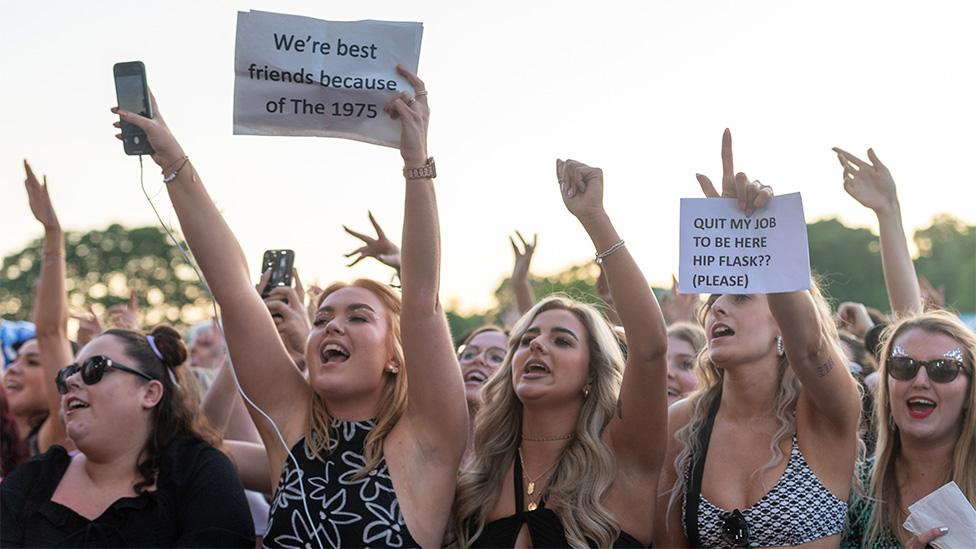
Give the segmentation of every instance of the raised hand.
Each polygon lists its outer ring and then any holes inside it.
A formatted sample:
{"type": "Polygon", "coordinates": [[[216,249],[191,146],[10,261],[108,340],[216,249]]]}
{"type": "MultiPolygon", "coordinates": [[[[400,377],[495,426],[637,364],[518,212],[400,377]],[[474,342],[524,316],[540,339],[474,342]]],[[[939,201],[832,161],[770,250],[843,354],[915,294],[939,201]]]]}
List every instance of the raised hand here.
{"type": "Polygon", "coordinates": [[[945,284],[941,285],[936,289],[925,277],[920,275],[918,278],[923,306],[924,310],[940,309],[945,307],[945,284]]]}
{"type": "Polygon", "coordinates": [[[359,254],[348,266],[353,266],[365,258],[371,257],[394,269],[399,273],[400,267],[400,250],[385,234],[371,212],[369,212],[369,219],[377,234],[376,238],[372,238],[364,234],[355,231],[343,225],[343,230],[362,241],[365,245],[345,255],[346,259],[359,254]]]}
{"type": "Polygon", "coordinates": [[[402,92],[384,106],[384,110],[394,119],[402,119],[400,151],[406,168],[419,167],[425,166],[428,157],[427,148],[427,134],[430,112],[426,89],[423,81],[419,77],[402,66],[397,64],[397,72],[406,78],[414,89],[414,96],[406,92],[402,92]]]}
{"type": "Polygon", "coordinates": [[[138,299],[135,290],[131,290],[129,300],[125,303],[121,303],[113,305],[108,309],[108,325],[118,328],[135,331],[140,331],[140,323],[138,319],[138,299]]]}
{"type": "Polygon", "coordinates": [[[603,204],[603,171],[599,168],[591,167],[571,159],[564,160],[556,159],[556,166],[557,180],[559,184],[563,203],[570,212],[582,222],[606,215],[603,204]]]}
{"type": "Polygon", "coordinates": [[[668,325],[682,321],[695,322],[697,313],[701,304],[699,294],[682,294],[678,293],[678,281],[672,274],[672,287],[669,295],[663,297],[661,301],[662,312],[668,325]]]}
{"type": "Polygon", "coordinates": [[[91,304],[87,304],[87,309],[88,313],[79,315],[73,314],[70,317],[79,321],[79,326],[76,338],[79,345],[84,346],[102,332],[103,328],[91,304]]]}
{"type": "Polygon", "coordinates": [[[868,149],[867,153],[871,163],[865,162],[853,155],[837,147],[831,149],[837,153],[839,162],[843,168],[844,190],[864,206],[878,213],[882,213],[897,206],[898,201],[895,184],[888,168],[882,164],[872,149],[868,149]]]}
{"type": "Polygon", "coordinates": [[[51,229],[60,230],[60,225],[49,196],[47,184],[46,176],[43,177],[43,185],[39,182],[31,167],[28,162],[24,159],[24,166],[26,174],[25,183],[25,187],[28,194],[30,208],[35,218],[47,229],[51,229]]]}
{"type": "Polygon", "coordinates": [[[739,209],[749,215],[766,206],[773,195],[772,188],[757,181],[750,181],[743,172],[735,173],[734,168],[732,149],[732,142],[730,130],[726,128],[723,134],[722,149],[722,158],[723,170],[721,195],[717,191],[709,178],[701,174],[695,174],[705,196],[711,198],[720,197],[737,199],[739,209]]]}
{"type": "Polygon", "coordinates": [[[521,242],[522,246],[521,250],[512,237],[509,237],[515,257],[512,279],[527,279],[530,268],[531,260],[537,245],[537,234],[534,234],[532,244],[528,243],[517,229],[516,234],[521,242]]]}
{"type": "MultiPolygon", "coordinates": [[[[179,162],[185,155],[182,148],[176,140],[162,116],[155,99],[154,95],[150,92],[152,106],[153,118],[146,118],[137,113],[123,110],[114,106],[111,111],[119,115],[121,119],[138,127],[145,133],[155,152],[151,157],[162,170],[174,170],[179,167],[179,162]]],[[[120,122],[112,124],[117,128],[121,127],[120,122]]],[[[122,139],[121,132],[115,138],[122,139]]]]}
{"type": "Polygon", "coordinates": [[[859,338],[863,338],[874,325],[866,308],[862,303],[844,302],[838,307],[837,314],[837,318],[842,327],[843,327],[859,338]]]}
{"type": "MultiPolygon", "coordinates": [[[[311,327],[305,305],[305,293],[297,269],[293,269],[294,287],[280,286],[273,288],[264,301],[272,315],[279,335],[290,355],[296,362],[304,359],[306,341],[311,327]]],[[[270,276],[270,270],[262,278],[262,282],[266,284],[265,278],[270,276]]]]}

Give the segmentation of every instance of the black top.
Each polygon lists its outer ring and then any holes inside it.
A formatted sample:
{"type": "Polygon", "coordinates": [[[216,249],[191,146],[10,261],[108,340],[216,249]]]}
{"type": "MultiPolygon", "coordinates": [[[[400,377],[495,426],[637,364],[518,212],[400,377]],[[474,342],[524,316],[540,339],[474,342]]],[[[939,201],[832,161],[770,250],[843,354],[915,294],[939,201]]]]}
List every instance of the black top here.
{"type": "Polygon", "coordinates": [[[314,459],[306,448],[304,436],[290,451],[299,464],[297,472],[291,457],[286,459],[270,510],[268,528],[263,541],[265,547],[324,547],[328,548],[377,547],[420,547],[408,530],[402,515],[385,458],[362,479],[355,478],[357,472],[365,465],[364,446],[366,437],[374,427],[374,421],[347,422],[334,420],[330,429],[330,449],[324,460],[314,459]]]}
{"type": "Polygon", "coordinates": [[[208,443],[196,438],[186,438],[174,442],[162,453],[156,491],[136,496],[119,498],[93,521],[50,499],[72,460],[63,447],[58,445],[20,465],[0,484],[0,520],[0,547],[164,547],[187,546],[224,547],[254,547],[254,527],[240,480],[227,457],[208,443]]]}
{"type": "MultiPolygon", "coordinates": [[[[527,524],[533,548],[560,548],[569,546],[562,523],[556,513],[545,507],[545,496],[539,501],[538,506],[534,511],[524,511],[524,503],[522,478],[523,474],[520,459],[516,457],[513,471],[516,514],[493,521],[485,525],[480,536],[472,542],[471,547],[482,548],[514,547],[523,523],[527,524]]],[[[646,547],[627,533],[622,530],[612,546],[616,548],[641,548],[646,547]]],[[[590,541],[590,546],[595,548],[595,543],[590,541]]]]}

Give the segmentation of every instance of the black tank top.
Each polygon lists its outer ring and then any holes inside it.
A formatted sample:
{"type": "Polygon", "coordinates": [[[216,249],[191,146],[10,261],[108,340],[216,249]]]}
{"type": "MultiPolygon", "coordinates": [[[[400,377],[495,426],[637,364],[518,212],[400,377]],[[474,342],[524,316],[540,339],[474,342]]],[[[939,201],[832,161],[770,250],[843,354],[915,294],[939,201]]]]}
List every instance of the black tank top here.
{"type": "MultiPolygon", "coordinates": [[[[527,525],[533,548],[563,548],[569,546],[562,523],[556,513],[545,507],[545,494],[534,511],[525,511],[522,478],[523,474],[520,459],[516,457],[513,470],[516,514],[490,522],[485,525],[480,536],[472,542],[471,547],[482,548],[514,547],[523,523],[527,525]]],[[[642,544],[622,530],[612,546],[616,548],[644,548],[642,544]]],[[[594,542],[590,541],[589,545],[595,548],[594,542]]]]}
{"type": "Polygon", "coordinates": [[[330,451],[324,461],[312,458],[302,437],[291,451],[300,466],[297,471],[290,457],[286,457],[285,465],[270,509],[268,525],[263,542],[265,547],[372,547],[390,547],[403,548],[419,546],[408,531],[395,494],[385,458],[362,479],[355,479],[355,474],[366,463],[363,455],[366,436],[374,426],[373,421],[351,422],[334,421],[330,430],[330,451]]]}

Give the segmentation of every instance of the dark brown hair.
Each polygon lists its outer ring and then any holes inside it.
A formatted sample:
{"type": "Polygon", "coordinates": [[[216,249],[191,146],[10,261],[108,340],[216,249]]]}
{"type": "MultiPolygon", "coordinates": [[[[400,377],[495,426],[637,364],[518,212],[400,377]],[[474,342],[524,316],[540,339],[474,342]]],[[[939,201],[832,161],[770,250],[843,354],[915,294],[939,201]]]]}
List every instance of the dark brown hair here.
{"type": "Polygon", "coordinates": [[[187,390],[186,376],[190,376],[182,366],[189,356],[188,350],[180,334],[171,327],[163,325],[155,327],[150,334],[161,357],[156,354],[145,334],[129,330],[115,329],[106,330],[103,334],[122,339],[126,353],[135,361],[132,365],[163,384],[163,396],[152,411],[150,433],[139,459],[137,469],[143,479],[134,486],[135,492],[140,493],[153,484],[159,469],[159,460],[163,452],[172,442],[185,437],[196,437],[216,446],[220,446],[220,437],[199,412],[199,406],[194,395],[187,390]]]}

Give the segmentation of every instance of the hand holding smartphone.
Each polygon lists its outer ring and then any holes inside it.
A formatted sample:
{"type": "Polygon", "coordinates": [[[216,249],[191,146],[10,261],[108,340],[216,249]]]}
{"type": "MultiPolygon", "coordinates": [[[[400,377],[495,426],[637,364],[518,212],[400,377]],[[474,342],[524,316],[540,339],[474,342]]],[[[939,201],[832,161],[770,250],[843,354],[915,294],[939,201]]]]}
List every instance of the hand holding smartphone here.
{"type": "Polygon", "coordinates": [[[271,270],[271,275],[267,283],[261,292],[262,298],[266,298],[275,287],[286,287],[291,285],[292,281],[292,274],[294,263],[294,251],[289,249],[282,249],[280,250],[268,250],[264,252],[262,262],[261,273],[271,270]]]}
{"type": "MultiPolygon", "coordinates": [[[[145,73],[145,68],[143,63],[139,61],[116,63],[113,68],[118,105],[120,109],[132,112],[148,118],[154,118],[145,73]]],[[[121,120],[122,139],[126,155],[151,155],[155,152],[151,146],[144,132],[140,128],[121,120]]]]}

